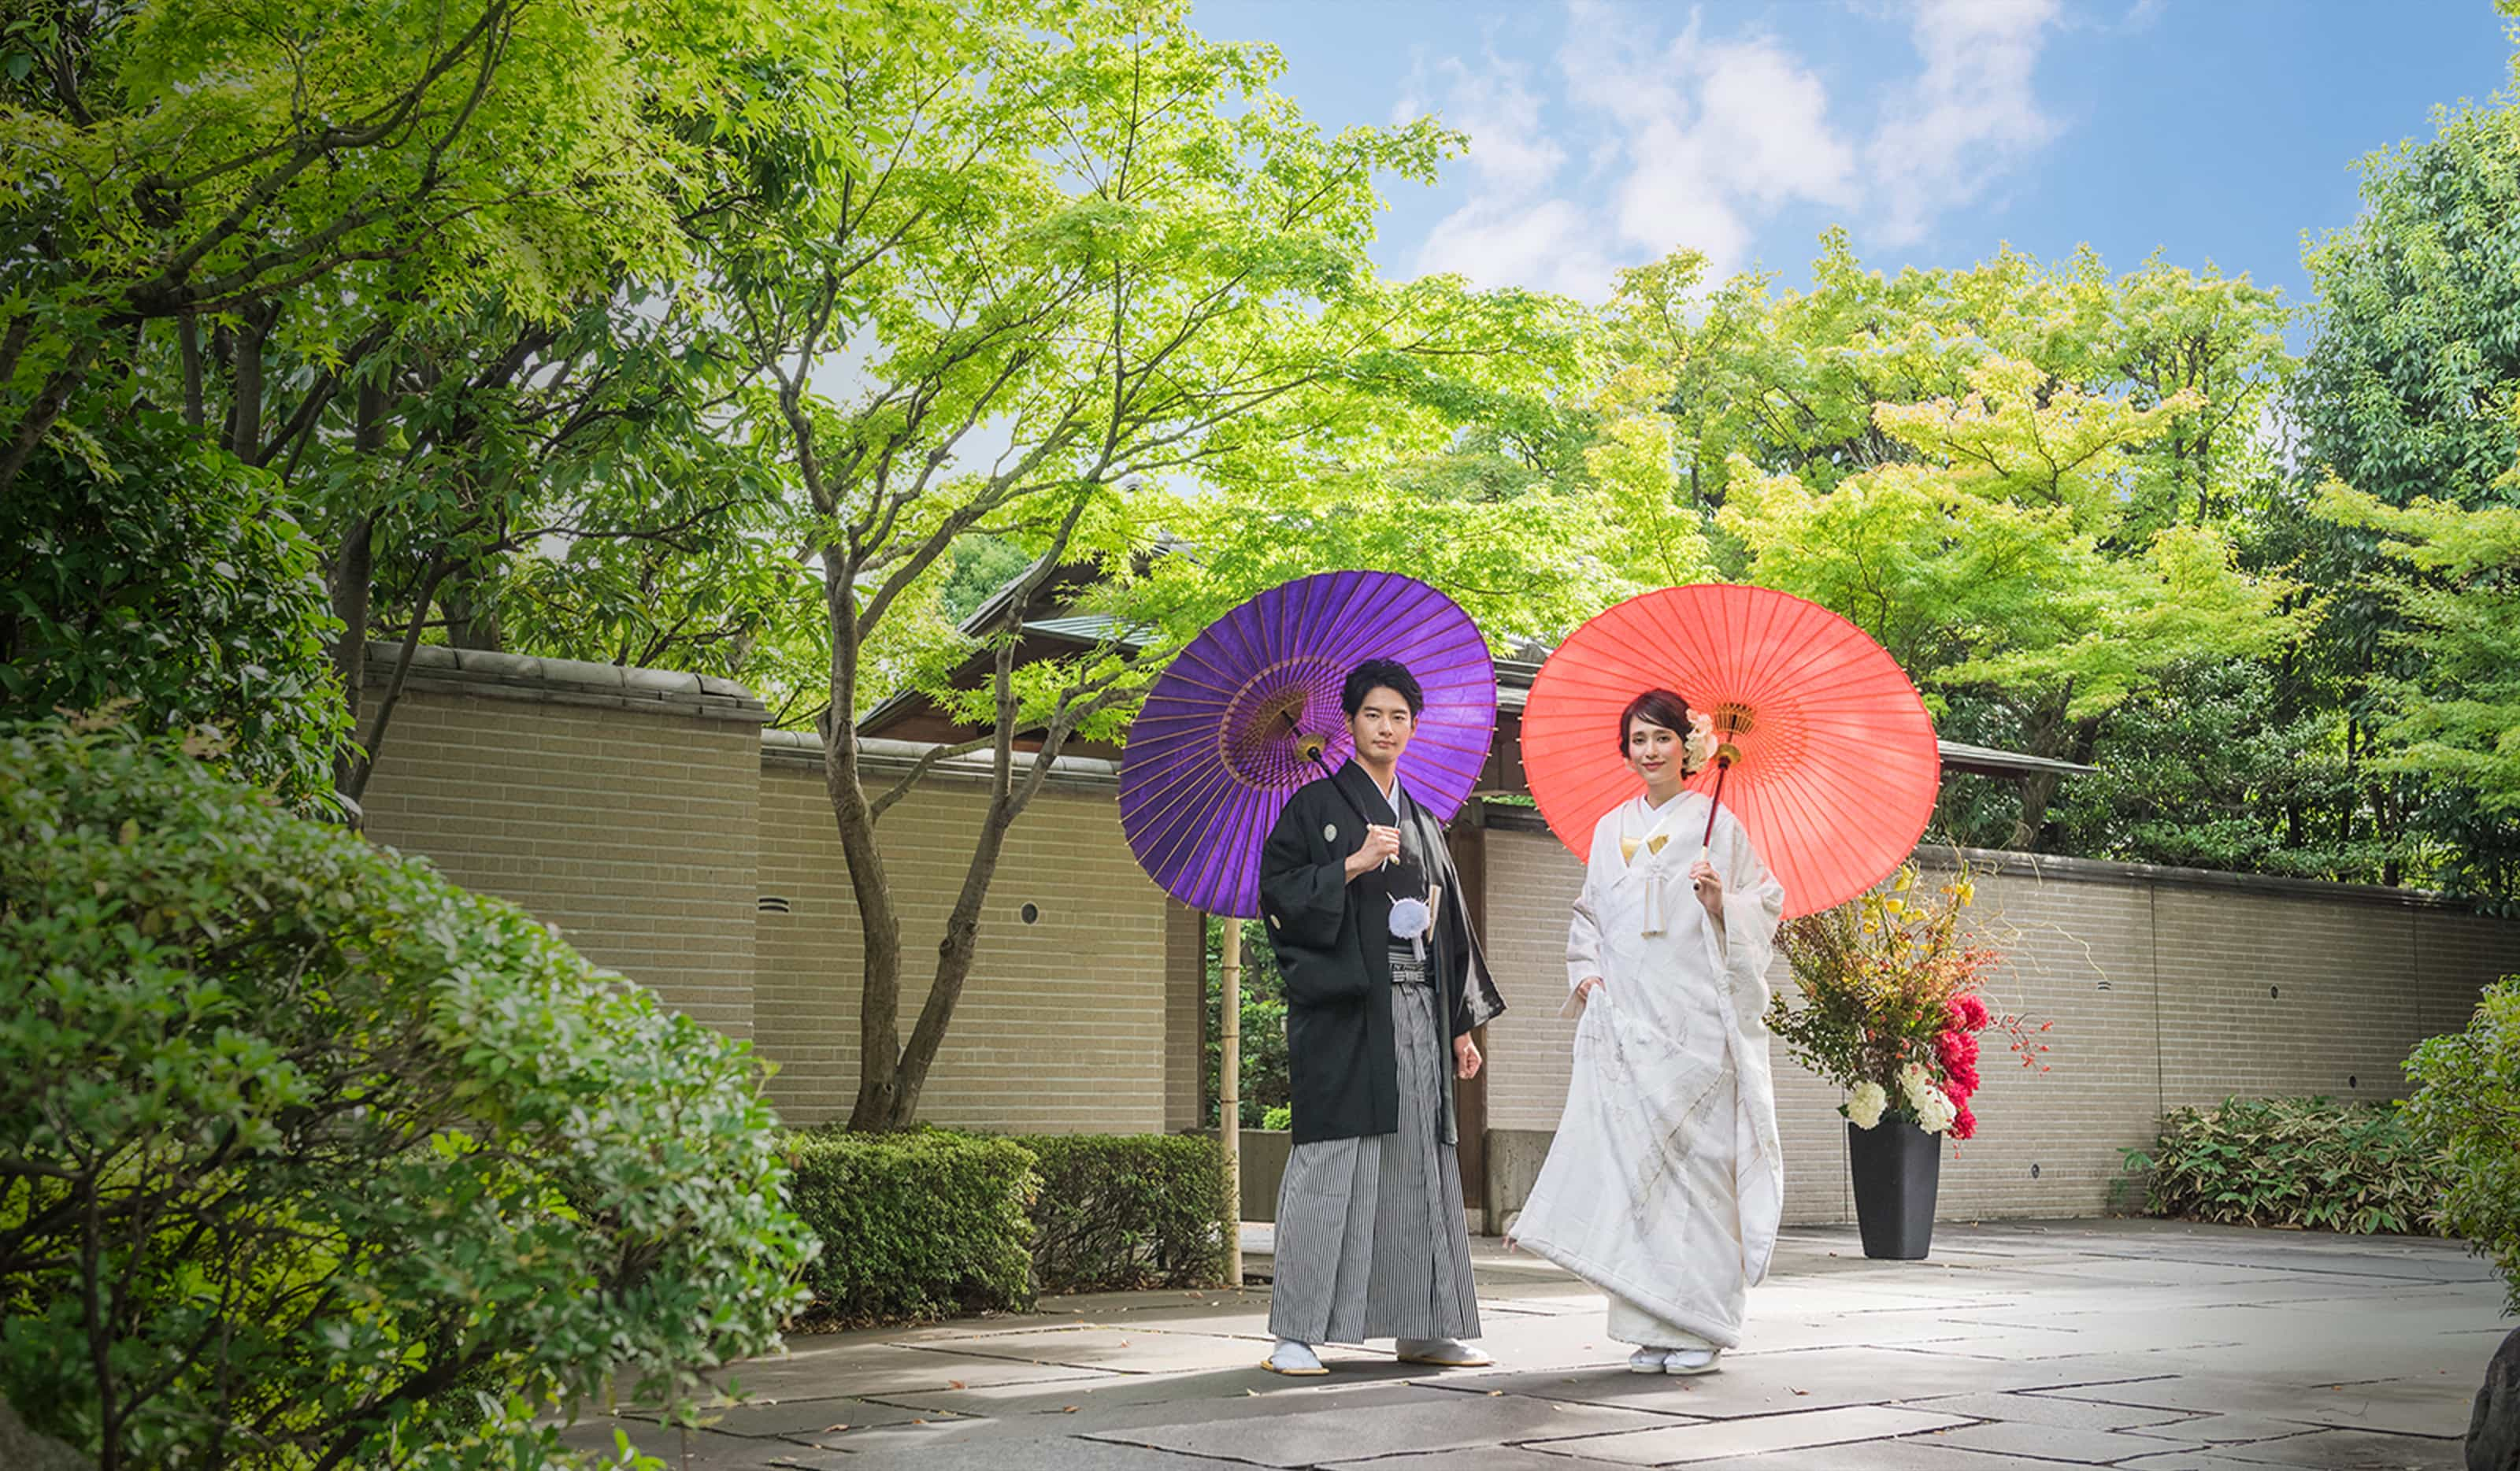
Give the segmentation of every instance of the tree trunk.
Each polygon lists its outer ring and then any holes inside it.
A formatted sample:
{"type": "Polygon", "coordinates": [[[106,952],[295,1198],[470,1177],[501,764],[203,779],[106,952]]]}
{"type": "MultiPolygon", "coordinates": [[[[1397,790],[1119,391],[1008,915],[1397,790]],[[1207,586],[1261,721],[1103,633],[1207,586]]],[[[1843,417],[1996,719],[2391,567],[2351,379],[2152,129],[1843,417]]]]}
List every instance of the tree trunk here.
{"type": "MultiPolygon", "coordinates": [[[[333,611],[344,626],[335,640],[334,660],[354,734],[358,731],[362,711],[368,634],[371,626],[374,586],[374,538],[378,519],[374,511],[355,513],[344,532],[331,575],[330,589],[333,611]]],[[[374,453],[382,443],[386,400],[383,388],[370,381],[359,388],[354,423],[354,449],[361,455],[374,453]]],[[[361,771],[367,760],[354,750],[344,750],[335,759],[336,791],[349,797],[364,780],[361,771]]]]}
{"type": "Polygon", "coordinates": [[[187,423],[197,431],[206,423],[202,377],[202,358],[198,320],[192,312],[186,312],[177,319],[177,333],[183,383],[184,415],[187,423]]]}
{"type": "Polygon", "coordinates": [[[824,549],[827,610],[832,642],[831,703],[823,724],[826,785],[840,839],[863,937],[859,1087],[847,1127],[858,1131],[896,1128],[896,1093],[900,1060],[898,1022],[901,965],[900,918],[891,895],[876,828],[877,815],[864,787],[861,752],[854,725],[855,687],[860,657],[854,602],[856,567],[839,548],[824,549]]]}
{"type": "MultiPolygon", "coordinates": [[[[973,967],[981,911],[1003,853],[1005,839],[1021,805],[1010,794],[998,794],[993,799],[941,942],[933,980],[907,1047],[903,1049],[894,1083],[890,1127],[907,1127],[914,1122],[922,1090],[973,967]]],[[[1048,741],[1035,760],[1051,760],[1048,741]]]]}
{"type": "MultiPolygon", "coordinates": [[[[2034,716],[2029,728],[2028,753],[2052,760],[2078,759],[2089,754],[2089,743],[2096,735],[2096,721],[2070,722],[2065,713],[2071,691],[2067,691],[2034,716]]],[[[2061,781],[2060,773],[2036,772],[2017,779],[2023,806],[2005,845],[2012,851],[2039,852],[2046,833],[2049,810],[2061,781]]]]}
{"type": "Polygon", "coordinates": [[[264,347],[280,314],[277,302],[257,309],[249,309],[243,330],[236,335],[232,379],[233,389],[230,420],[230,450],[238,459],[253,464],[260,450],[264,386],[264,347]]]}
{"type": "Polygon", "coordinates": [[[498,652],[504,647],[495,596],[484,596],[492,588],[496,570],[484,560],[474,560],[451,576],[439,602],[445,621],[448,645],[456,648],[498,652]]]}
{"type": "MultiPolygon", "coordinates": [[[[360,722],[373,591],[373,544],[375,524],[374,513],[364,513],[354,517],[343,538],[331,578],[332,612],[344,625],[335,641],[334,661],[354,734],[360,722]]],[[[353,795],[364,760],[357,751],[344,749],[335,759],[335,787],[342,795],[353,795]]]]}
{"type": "Polygon", "coordinates": [[[53,375],[20,423],[18,431],[5,453],[0,453],[0,494],[8,493],[20,472],[38,449],[83,380],[95,347],[92,342],[82,342],[72,350],[69,361],[53,375]]]}

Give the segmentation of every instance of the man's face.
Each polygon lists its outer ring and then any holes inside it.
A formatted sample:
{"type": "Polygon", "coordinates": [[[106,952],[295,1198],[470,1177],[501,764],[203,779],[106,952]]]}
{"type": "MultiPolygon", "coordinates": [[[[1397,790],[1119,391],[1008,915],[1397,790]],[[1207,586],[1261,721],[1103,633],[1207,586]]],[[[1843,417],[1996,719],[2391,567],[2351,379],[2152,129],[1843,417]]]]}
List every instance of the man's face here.
{"type": "Polygon", "coordinates": [[[1415,720],[1407,698],[1398,691],[1378,686],[1368,692],[1356,712],[1349,717],[1350,732],[1359,757],[1372,765],[1386,766],[1398,762],[1413,736],[1415,720]]]}

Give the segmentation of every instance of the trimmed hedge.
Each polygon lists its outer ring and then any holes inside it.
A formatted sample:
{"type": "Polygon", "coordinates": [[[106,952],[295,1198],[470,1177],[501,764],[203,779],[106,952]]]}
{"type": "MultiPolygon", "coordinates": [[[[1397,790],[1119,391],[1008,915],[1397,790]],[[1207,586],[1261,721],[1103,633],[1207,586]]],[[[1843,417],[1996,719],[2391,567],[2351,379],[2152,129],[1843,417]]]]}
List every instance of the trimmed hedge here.
{"type": "Polygon", "coordinates": [[[786,1137],[791,1204],[823,1240],[822,1254],[805,1274],[816,1301],[805,1318],[815,1326],[840,1327],[1028,1309],[1040,1293],[1219,1284],[1225,1268],[1222,1154],[1211,1138],[1167,1136],[1057,1136],[999,1137],[926,1129],[901,1134],[856,1134],[829,1127],[786,1137]]]}
{"type": "Polygon", "coordinates": [[[1222,1226],[1227,1210],[1221,1150],[1213,1139],[1185,1136],[1049,1136],[1016,1140],[1036,1156],[1043,1183],[1032,1209],[1034,1275],[1040,1291],[1068,1292],[1153,1287],[1201,1287],[1221,1284],[1227,1262],[1222,1226]]]}
{"type": "Polygon", "coordinates": [[[1029,1210],[1041,1186],[1033,1153],[1012,1140],[927,1130],[896,1134],[853,1134],[833,1128],[790,1134],[785,1143],[790,1205],[823,1241],[823,1252],[804,1273],[815,1302],[807,1316],[817,1326],[850,1326],[1029,1308],[1032,1303],[1029,1210]]]}
{"type": "Polygon", "coordinates": [[[2128,1170],[2149,1173],[2146,1214],[2212,1223],[2310,1227],[2353,1233],[2436,1233],[2435,1216],[2449,1184],[2438,1153],[2419,1140],[2402,1104],[2346,1102],[2323,1097],[2227,1100],[2209,1108],[2178,1108],[2167,1113],[2154,1150],[2126,1150],[2128,1170]]]}

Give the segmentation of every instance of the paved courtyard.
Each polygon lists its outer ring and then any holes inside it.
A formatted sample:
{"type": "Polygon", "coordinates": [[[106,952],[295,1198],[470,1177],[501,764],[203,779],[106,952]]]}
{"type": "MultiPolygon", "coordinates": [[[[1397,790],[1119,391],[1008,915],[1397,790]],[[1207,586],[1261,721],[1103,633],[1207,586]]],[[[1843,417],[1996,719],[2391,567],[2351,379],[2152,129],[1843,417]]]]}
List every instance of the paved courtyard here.
{"type": "Polygon", "coordinates": [[[1866,1262],[1850,1228],[1789,1230],[1773,1276],[1751,1296],[1751,1340],[1717,1374],[1693,1380],[1631,1375],[1602,1330],[1599,1298],[1554,1269],[1481,1243],[1478,1276],[1493,1370],[1437,1372],[1395,1364],[1387,1353],[1329,1350],[1330,1378],[1290,1381],[1256,1367],[1266,1349],[1266,1290],[1111,1294],[1051,1301],[1040,1313],[907,1330],[798,1338],[786,1358],[745,1365],[735,1378],[753,1403],[716,1409],[710,1430],[679,1433],[634,1419],[581,1421],[572,1443],[609,1446],[616,1425],[670,1467],[1165,1471],[1250,1466],[1388,1471],[1552,1471],[1684,1464],[1704,1471],[2054,1471],[2060,1463],[2185,1471],[2268,1471],[2272,1468],[2458,1468],[2469,1401],[2502,1333],[2500,1287],[2480,1263],[2447,1243],[2110,1221],[1940,1227],[1928,1263],[1866,1262]]]}

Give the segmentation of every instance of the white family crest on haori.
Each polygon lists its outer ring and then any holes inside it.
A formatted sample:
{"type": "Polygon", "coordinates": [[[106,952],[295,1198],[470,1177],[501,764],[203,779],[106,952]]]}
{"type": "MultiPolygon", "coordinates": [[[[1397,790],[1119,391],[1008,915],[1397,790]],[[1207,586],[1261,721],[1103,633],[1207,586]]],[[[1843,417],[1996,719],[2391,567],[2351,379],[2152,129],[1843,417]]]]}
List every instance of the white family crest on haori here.
{"type": "Polygon", "coordinates": [[[1656,811],[1641,796],[1620,805],[1597,824],[1567,950],[1570,988],[1595,975],[1604,980],[1581,1005],[1567,1102],[1548,1160],[1512,1233],[1517,1243],[1590,1280],[1665,1337],[1644,1340],[1667,1348],[1683,1334],[1727,1349],[1738,1344],[1745,1290],[1768,1270],[1781,1211],[1782,1174],[1771,1083],[1767,970],[1785,895],[1729,811],[1717,813],[1707,858],[1725,885],[1720,925],[1696,898],[1688,876],[1695,844],[1652,841],[1666,828],[1692,835],[1705,829],[1710,799],[1687,790],[1656,811]]]}

